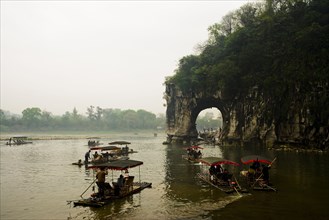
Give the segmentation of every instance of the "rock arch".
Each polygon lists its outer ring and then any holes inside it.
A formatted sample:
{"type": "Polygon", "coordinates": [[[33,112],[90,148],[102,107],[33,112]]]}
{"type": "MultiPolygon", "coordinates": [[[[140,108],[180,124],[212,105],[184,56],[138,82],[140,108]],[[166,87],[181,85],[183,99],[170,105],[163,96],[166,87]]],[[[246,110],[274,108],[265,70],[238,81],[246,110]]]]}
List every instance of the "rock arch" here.
{"type": "Polygon", "coordinates": [[[183,92],[175,85],[171,83],[166,83],[166,87],[165,98],[167,102],[167,108],[166,112],[167,122],[167,143],[195,142],[198,136],[195,123],[198,115],[202,110],[213,107],[217,108],[222,113],[223,121],[223,127],[220,138],[220,143],[228,144],[233,142],[241,144],[247,142],[257,142],[270,147],[274,145],[278,145],[282,147],[291,146],[303,146],[309,148],[329,149],[329,130],[328,119],[323,118],[314,121],[315,116],[311,114],[309,109],[305,104],[321,93],[322,90],[315,92],[312,97],[310,94],[290,95],[295,98],[290,104],[285,116],[286,120],[282,120],[282,116],[268,106],[273,106],[276,97],[265,97],[256,85],[245,94],[241,94],[232,98],[228,95],[223,95],[221,91],[210,94],[205,91],[193,91],[183,92]]]}
{"type": "Polygon", "coordinates": [[[222,113],[223,121],[223,134],[229,133],[229,126],[231,117],[229,107],[230,105],[222,100],[220,92],[211,95],[203,93],[196,93],[192,92],[185,93],[183,92],[173,84],[167,84],[165,98],[167,102],[167,109],[166,113],[167,119],[167,127],[168,143],[177,142],[192,142],[197,139],[198,135],[196,127],[196,120],[200,112],[205,109],[212,108],[216,108],[222,113]]]}

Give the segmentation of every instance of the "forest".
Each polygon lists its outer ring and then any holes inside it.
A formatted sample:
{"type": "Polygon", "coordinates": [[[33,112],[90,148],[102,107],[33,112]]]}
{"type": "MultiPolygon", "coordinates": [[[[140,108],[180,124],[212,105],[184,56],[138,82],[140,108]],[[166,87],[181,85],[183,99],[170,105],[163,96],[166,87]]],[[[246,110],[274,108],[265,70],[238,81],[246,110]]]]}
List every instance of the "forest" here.
{"type": "Polygon", "coordinates": [[[1,132],[26,131],[99,131],[118,130],[151,129],[164,128],[165,120],[165,116],[161,115],[157,116],[150,112],[143,110],[125,110],[106,108],[90,106],[84,114],[80,114],[75,107],[71,112],[67,111],[61,116],[54,115],[50,112],[44,110],[44,111],[37,107],[33,107],[27,108],[22,111],[22,115],[15,115],[0,109],[1,132]]]}
{"type": "Polygon", "coordinates": [[[175,71],[175,75],[166,79],[166,83],[172,83],[178,86],[181,90],[186,92],[201,91],[210,94],[221,91],[225,99],[238,99],[246,94],[254,88],[267,100],[272,101],[266,105],[266,120],[271,122],[274,118],[276,122],[289,120],[287,114],[292,103],[302,99],[304,107],[318,124],[328,124],[329,108],[323,108],[329,101],[329,70],[328,66],[329,54],[329,0],[267,0],[261,2],[249,3],[236,10],[225,15],[220,22],[212,25],[208,28],[209,37],[206,42],[198,46],[199,50],[197,54],[188,55],[180,59],[178,67],[175,71]]]}

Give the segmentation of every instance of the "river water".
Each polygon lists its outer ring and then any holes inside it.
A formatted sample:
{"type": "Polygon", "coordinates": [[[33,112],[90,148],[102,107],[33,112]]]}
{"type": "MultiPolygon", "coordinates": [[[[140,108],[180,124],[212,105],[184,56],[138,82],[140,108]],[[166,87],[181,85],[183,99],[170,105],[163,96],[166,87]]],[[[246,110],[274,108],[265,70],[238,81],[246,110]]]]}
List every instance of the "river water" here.
{"type": "MultiPolygon", "coordinates": [[[[84,166],[80,167],[70,164],[83,158],[88,148],[86,139],[66,140],[35,140],[31,145],[11,146],[6,146],[4,141],[1,141],[0,149],[1,157],[0,165],[1,177],[1,214],[0,219],[97,219],[227,219],[329,219],[329,153],[305,153],[274,151],[269,151],[261,147],[246,146],[242,147],[232,146],[228,147],[204,145],[203,155],[222,157],[239,162],[241,157],[250,154],[259,154],[272,158],[277,158],[270,172],[271,182],[278,188],[278,192],[266,192],[254,191],[241,197],[235,194],[228,195],[215,188],[208,185],[197,178],[197,173],[203,168],[198,164],[192,164],[182,158],[186,146],[172,145],[161,145],[165,138],[165,134],[160,134],[156,137],[151,133],[127,133],[111,135],[100,140],[105,143],[117,140],[126,140],[132,143],[129,147],[139,152],[130,155],[130,159],[139,160],[144,162],[140,169],[140,177],[142,181],[152,182],[152,188],[148,188],[135,195],[116,201],[102,208],[74,207],[66,201],[79,199],[82,192],[93,182],[95,175],[92,170],[85,170],[84,166]]],[[[239,171],[248,167],[241,166],[236,168],[227,167],[239,177],[239,171]]],[[[138,177],[139,168],[132,168],[130,174],[138,177]]],[[[117,178],[119,173],[109,173],[107,179],[117,178]]],[[[83,196],[88,197],[92,192],[92,186],[83,196]]]]}

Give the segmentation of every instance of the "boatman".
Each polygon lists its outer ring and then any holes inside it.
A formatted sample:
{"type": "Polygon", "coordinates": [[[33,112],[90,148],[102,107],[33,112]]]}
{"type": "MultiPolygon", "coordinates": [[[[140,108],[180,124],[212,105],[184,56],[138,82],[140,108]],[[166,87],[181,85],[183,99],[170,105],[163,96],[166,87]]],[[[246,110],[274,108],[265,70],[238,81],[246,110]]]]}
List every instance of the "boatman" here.
{"type": "Polygon", "coordinates": [[[267,166],[263,164],[262,166],[262,170],[263,178],[264,183],[268,185],[269,183],[269,170],[271,166],[272,165],[267,166]]]}
{"type": "Polygon", "coordinates": [[[90,159],[90,154],[91,150],[89,150],[89,151],[85,153],[85,164],[88,164],[88,160],[90,159]]]}
{"type": "Polygon", "coordinates": [[[101,167],[97,173],[96,175],[97,181],[97,183],[99,191],[98,193],[100,197],[103,197],[104,196],[105,188],[105,177],[108,173],[108,172],[104,170],[106,169],[103,167],[101,167]]]}

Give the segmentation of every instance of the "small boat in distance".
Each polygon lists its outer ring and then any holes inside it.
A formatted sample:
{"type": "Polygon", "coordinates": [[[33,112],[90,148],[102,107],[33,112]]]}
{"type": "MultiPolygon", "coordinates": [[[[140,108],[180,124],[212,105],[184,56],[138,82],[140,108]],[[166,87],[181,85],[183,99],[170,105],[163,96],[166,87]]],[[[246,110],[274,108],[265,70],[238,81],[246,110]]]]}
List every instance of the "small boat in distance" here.
{"type": "Polygon", "coordinates": [[[182,155],[182,158],[187,160],[191,162],[199,162],[199,159],[203,158],[202,157],[202,155],[201,151],[203,148],[204,147],[196,146],[192,146],[187,148],[186,149],[187,153],[186,155],[182,155]]]}
{"type": "Polygon", "coordinates": [[[121,155],[127,156],[130,153],[137,153],[137,151],[132,150],[134,149],[129,149],[128,145],[132,143],[131,142],[125,141],[114,141],[107,144],[112,145],[127,145],[123,147],[121,147],[121,155]]]}
{"type": "Polygon", "coordinates": [[[88,146],[90,147],[102,145],[104,143],[100,143],[99,139],[101,138],[99,137],[90,137],[86,138],[88,139],[88,146]]]}
{"type": "Polygon", "coordinates": [[[14,137],[10,137],[8,141],[7,143],[6,141],[6,145],[17,145],[32,144],[32,141],[28,141],[27,142],[28,138],[27,136],[12,136],[14,137]]]}
{"type": "MultiPolygon", "coordinates": [[[[134,176],[129,176],[125,177],[124,185],[120,187],[116,182],[112,182],[112,187],[109,183],[105,183],[106,186],[104,191],[104,195],[102,197],[98,192],[92,194],[89,198],[76,200],[72,201],[68,201],[69,203],[73,202],[74,206],[84,206],[97,207],[101,207],[114,201],[115,200],[123,198],[134,194],[139,192],[144,189],[152,186],[152,183],[144,182],[140,182],[140,168],[139,171],[139,181],[134,182],[135,178],[134,176]]],[[[115,161],[113,162],[94,165],[87,167],[93,169],[102,168],[114,171],[120,171],[122,172],[132,168],[141,166],[143,163],[142,161],[130,160],[122,160],[120,161],[115,161]]],[[[80,196],[82,197],[84,193],[80,196]]],[[[113,172],[112,175],[113,177],[113,172]]],[[[87,189],[88,189],[91,185],[87,189]]]]}
{"type": "Polygon", "coordinates": [[[93,159],[91,160],[91,164],[98,164],[115,161],[118,160],[125,160],[129,159],[129,157],[122,154],[122,150],[120,147],[112,146],[95,146],[97,147],[92,147],[90,148],[93,159]]]}

